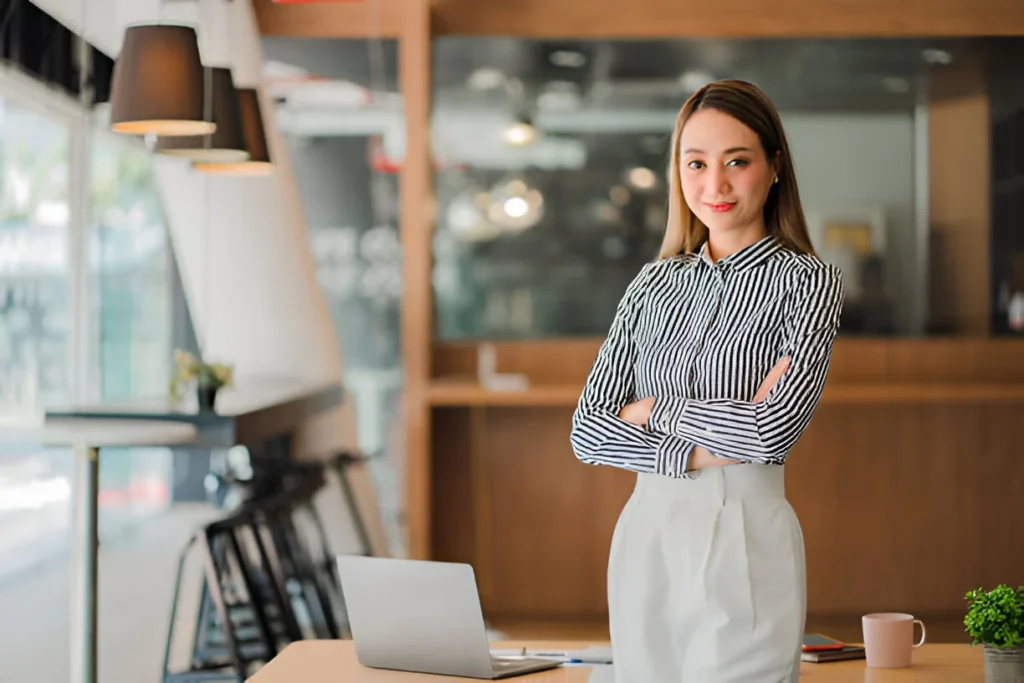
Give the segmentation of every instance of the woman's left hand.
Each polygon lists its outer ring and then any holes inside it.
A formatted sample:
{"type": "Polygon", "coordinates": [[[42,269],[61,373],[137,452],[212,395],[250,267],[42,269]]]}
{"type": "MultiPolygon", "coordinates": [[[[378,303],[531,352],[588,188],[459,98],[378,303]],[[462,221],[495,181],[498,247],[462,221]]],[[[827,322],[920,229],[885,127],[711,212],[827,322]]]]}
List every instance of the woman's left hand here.
{"type": "Polygon", "coordinates": [[[627,422],[640,426],[646,426],[649,419],[656,400],[654,397],[648,397],[637,401],[630,403],[623,407],[619,413],[619,418],[627,422]]]}

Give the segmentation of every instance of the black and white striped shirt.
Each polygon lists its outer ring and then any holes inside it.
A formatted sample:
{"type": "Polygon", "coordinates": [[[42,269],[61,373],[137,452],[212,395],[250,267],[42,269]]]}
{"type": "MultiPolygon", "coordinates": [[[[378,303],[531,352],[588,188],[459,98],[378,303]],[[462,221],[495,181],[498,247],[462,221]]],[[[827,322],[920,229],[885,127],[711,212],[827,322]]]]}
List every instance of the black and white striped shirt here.
{"type": "Polygon", "coordinates": [[[607,339],[602,343],[573,416],[571,442],[575,454],[582,462],[674,477],[690,477],[698,473],[685,473],[694,445],[701,445],[714,454],[753,463],[781,464],[809,422],[824,385],[843,301],[841,271],[813,256],[797,254],[769,236],[713,264],[705,250],[647,264],[628,287],[617,308],[607,339]],[[624,404],[647,397],[657,399],[646,428],[626,422],[617,416],[624,404]],[[790,355],[790,367],[763,402],[751,402],[758,388],[777,360],[790,355]]]}

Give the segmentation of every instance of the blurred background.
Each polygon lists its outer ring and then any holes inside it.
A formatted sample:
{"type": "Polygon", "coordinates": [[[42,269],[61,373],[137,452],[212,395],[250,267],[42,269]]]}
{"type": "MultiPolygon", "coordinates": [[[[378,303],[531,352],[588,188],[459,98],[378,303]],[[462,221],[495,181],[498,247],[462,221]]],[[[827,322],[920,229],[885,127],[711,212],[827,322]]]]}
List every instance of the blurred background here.
{"type": "MultiPolygon", "coordinates": [[[[0,430],[38,423],[61,406],[139,406],[166,396],[176,348],[234,364],[241,395],[249,378],[285,378],[340,386],[341,400],[301,418],[288,434],[287,458],[308,462],[345,449],[367,457],[354,514],[336,485],[318,501],[336,552],[351,547],[360,521],[372,528],[374,553],[472,562],[491,626],[515,637],[605,637],[604,564],[612,524],[633,483],[629,474],[580,466],[568,447],[569,417],[594,354],[627,283],[658,251],[665,225],[668,140],[677,111],[692,91],[720,77],[747,79],[765,90],[782,114],[813,242],[822,258],[841,267],[848,292],[834,366],[818,417],[791,457],[788,489],[806,530],[812,622],[843,638],[869,608],[915,611],[943,641],[962,642],[962,593],[980,583],[1024,583],[1019,538],[1024,342],[1024,11],[998,16],[983,7],[970,25],[934,22],[917,34],[892,27],[883,11],[851,21],[822,4],[804,25],[776,17],[772,37],[728,37],[751,32],[722,23],[719,37],[680,38],[617,36],[616,25],[553,28],[554,8],[502,30],[503,10],[440,8],[442,19],[482,24],[479,33],[418,25],[391,0],[331,3],[3,0],[0,8],[0,372],[0,430]],[[259,179],[205,175],[140,138],[111,131],[110,84],[126,25],[160,19],[196,24],[205,63],[231,63],[236,85],[257,88],[274,172],[259,179]],[[76,47],[83,34],[91,51],[89,92],[79,87],[76,47]]],[[[100,464],[100,681],[160,681],[178,554],[194,530],[230,511],[231,476],[260,469],[264,443],[103,449],[100,464]]],[[[70,451],[0,440],[0,653],[13,680],[67,681],[69,570],[74,532],[74,460],[70,451]]],[[[189,661],[191,614],[181,620],[177,660],[189,661]]],[[[181,589],[186,602],[200,599],[200,570],[181,589]]]]}

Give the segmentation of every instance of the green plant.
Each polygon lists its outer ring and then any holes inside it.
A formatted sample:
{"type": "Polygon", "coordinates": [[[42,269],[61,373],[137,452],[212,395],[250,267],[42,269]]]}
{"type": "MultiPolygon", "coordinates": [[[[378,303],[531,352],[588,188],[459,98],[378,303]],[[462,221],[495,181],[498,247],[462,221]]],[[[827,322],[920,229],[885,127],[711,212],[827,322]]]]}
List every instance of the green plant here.
{"type": "Polygon", "coordinates": [[[1024,586],[1014,590],[1003,583],[990,591],[985,591],[980,588],[969,591],[965,596],[968,606],[964,620],[965,630],[972,638],[972,645],[982,644],[997,648],[1014,648],[1024,645],[1024,586]]]}
{"type": "Polygon", "coordinates": [[[174,362],[175,369],[171,379],[170,390],[173,397],[180,397],[182,389],[187,383],[194,379],[198,387],[208,387],[217,390],[225,386],[230,386],[233,381],[233,366],[219,363],[207,363],[200,360],[188,352],[179,349],[175,351],[174,362]]]}

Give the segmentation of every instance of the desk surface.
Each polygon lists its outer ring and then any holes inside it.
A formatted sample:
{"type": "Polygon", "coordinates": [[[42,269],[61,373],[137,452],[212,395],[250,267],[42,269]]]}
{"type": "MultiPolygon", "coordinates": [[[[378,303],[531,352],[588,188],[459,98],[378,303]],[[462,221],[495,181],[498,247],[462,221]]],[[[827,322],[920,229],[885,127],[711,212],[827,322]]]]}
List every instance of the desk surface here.
{"type": "MultiPolygon", "coordinates": [[[[800,680],[817,683],[984,683],[982,649],[960,644],[927,644],[915,652],[913,666],[906,669],[866,669],[864,660],[821,664],[802,664],[800,680]]],[[[300,641],[289,646],[251,678],[248,683],[339,683],[408,683],[462,679],[364,668],[358,665],[352,641],[300,641]]],[[[587,683],[594,672],[587,666],[565,666],[557,669],[505,680],[535,683],[587,683]]],[[[511,648],[582,649],[591,643],[514,643],[492,643],[494,648],[511,648]]],[[[594,675],[593,681],[607,681],[607,677],[594,675]]]]}

